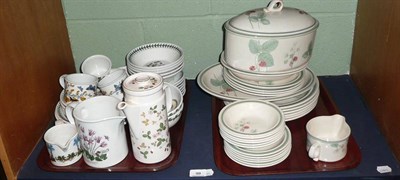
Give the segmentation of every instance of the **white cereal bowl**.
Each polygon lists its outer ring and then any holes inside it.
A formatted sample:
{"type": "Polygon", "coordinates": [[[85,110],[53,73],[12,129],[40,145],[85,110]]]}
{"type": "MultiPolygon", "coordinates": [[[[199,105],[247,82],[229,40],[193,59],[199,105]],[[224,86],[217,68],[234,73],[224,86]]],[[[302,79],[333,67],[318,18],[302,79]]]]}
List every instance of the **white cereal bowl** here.
{"type": "Polygon", "coordinates": [[[219,125],[220,129],[222,129],[226,132],[237,137],[245,138],[249,139],[254,138],[258,138],[267,137],[276,132],[276,131],[284,121],[284,117],[283,113],[278,106],[272,103],[266,101],[254,100],[240,100],[229,104],[223,108],[220,112],[218,117],[219,125]]]}
{"type": "Polygon", "coordinates": [[[230,66],[243,71],[254,73],[286,72],[299,67],[306,65],[310,59],[312,52],[317,29],[319,25],[318,21],[307,13],[302,10],[294,8],[283,7],[283,0],[272,0],[266,7],[250,10],[232,18],[224,24],[225,34],[225,57],[227,62],[230,66]]]}
{"type": "Polygon", "coordinates": [[[149,43],[151,44],[146,44],[138,47],[132,50],[126,55],[126,59],[128,66],[128,71],[130,67],[145,71],[147,70],[152,72],[157,71],[171,70],[180,65],[183,61],[184,56],[183,51],[179,46],[169,43],[149,43]]]}

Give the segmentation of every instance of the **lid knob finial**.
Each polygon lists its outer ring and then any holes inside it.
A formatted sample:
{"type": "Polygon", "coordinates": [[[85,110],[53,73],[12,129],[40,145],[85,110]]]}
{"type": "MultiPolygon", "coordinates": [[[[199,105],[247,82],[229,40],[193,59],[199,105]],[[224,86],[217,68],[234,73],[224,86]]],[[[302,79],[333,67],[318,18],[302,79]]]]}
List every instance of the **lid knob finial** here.
{"type": "Polygon", "coordinates": [[[283,6],[283,1],[281,0],[273,0],[269,2],[266,8],[263,9],[265,13],[272,12],[278,12],[282,10],[283,6]]]}

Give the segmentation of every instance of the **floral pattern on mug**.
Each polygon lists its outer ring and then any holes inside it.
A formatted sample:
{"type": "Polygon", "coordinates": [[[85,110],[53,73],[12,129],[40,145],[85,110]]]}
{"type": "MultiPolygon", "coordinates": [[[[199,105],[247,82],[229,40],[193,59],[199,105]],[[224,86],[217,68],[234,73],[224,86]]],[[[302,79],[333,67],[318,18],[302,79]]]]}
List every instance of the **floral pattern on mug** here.
{"type": "Polygon", "coordinates": [[[54,162],[58,161],[63,163],[64,162],[71,161],[76,157],[77,157],[82,154],[82,149],[80,148],[79,137],[77,137],[73,139],[73,146],[77,146],[77,150],[79,151],[74,152],[70,152],[72,153],[65,155],[67,156],[62,155],[58,156],[54,156],[53,151],[55,151],[55,149],[53,145],[51,144],[47,144],[47,148],[50,155],[50,160],[54,162]]]}
{"type": "Polygon", "coordinates": [[[107,159],[107,153],[109,152],[108,143],[109,139],[110,141],[109,136],[105,135],[96,135],[96,132],[90,129],[87,130],[83,127],[79,126],[79,128],[83,136],[81,139],[82,146],[85,157],[92,161],[103,161],[107,159]]]}
{"type": "Polygon", "coordinates": [[[109,92],[101,90],[101,94],[103,95],[107,95],[109,96],[114,95],[118,95],[123,93],[122,90],[122,80],[120,83],[116,84],[114,84],[114,90],[109,91],[109,92]]]}
{"type": "Polygon", "coordinates": [[[336,149],[333,151],[338,152],[340,152],[338,151],[343,152],[347,151],[347,146],[343,143],[334,143],[330,145],[333,149],[334,148],[336,149]]]}
{"type": "Polygon", "coordinates": [[[160,120],[168,118],[164,116],[167,114],[162,112],[166,112],[166,107],[167,106],[163,105],[159,107],[155,105],[151,107],[146,111],[141,113],[141,122],[144,126],[150,128],[143,128],[143,131],[141,133],[142,137],[146,140],[136,145],[136,147],[140,152],[144,159],[146,159],[150,156],[155,153],[154,150],[170,151],[170,147],[171,147],[169,135],[168,124],[166,124],[160,120]],[[154,119],[154,117],[157,118],[158,119],[154,119]]]}
{"type": "Polygon", "coordinates": [[[87,99],[89,97],[94,97],[95,95],[96,90],[96,86],[90,85],[87,87],[79,86],[75,86],[74,84],[66,82],[67,84],[66,86],[70,88],[65,89],[65,94],[64,99],[67,103],[75,101],[83,101],[87,99]]]}

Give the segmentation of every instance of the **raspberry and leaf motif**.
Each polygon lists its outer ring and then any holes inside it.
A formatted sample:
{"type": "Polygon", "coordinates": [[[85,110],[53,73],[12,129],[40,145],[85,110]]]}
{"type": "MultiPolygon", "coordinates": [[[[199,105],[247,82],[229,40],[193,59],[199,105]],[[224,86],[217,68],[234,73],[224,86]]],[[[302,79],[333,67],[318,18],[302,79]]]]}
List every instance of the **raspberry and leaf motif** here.
{"type": "Polygon", "coordinates": [[[262,43],[258,40],[252,40],[254,39],[250,40],[248,46],[251,53],[256,55],[255,65],[250,66],[249,69],[251,71],[267,71],[267,67],[275,66],[274,65],[274,59],[271,53],[278,47],[279,41],[278,41],[274,39],[266,41],[262,43]]]}

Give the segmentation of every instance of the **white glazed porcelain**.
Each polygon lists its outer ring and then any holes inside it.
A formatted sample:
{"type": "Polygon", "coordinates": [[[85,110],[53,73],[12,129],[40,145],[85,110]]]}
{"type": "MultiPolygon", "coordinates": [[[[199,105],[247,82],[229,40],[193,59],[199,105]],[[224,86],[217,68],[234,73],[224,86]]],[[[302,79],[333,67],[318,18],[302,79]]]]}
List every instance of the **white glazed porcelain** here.
{"type": "Polygon", "coordinates": [[[259,138],[266,137],[270,135],[275,133],[275,131],[283,130],[284,122],[284,117],[283,113],[278,106],[272,103],[266,101],[254,100],[242,100],[231,103],[220,110],[218,117],[219,126],[231,134],[239,137],[250,138],[259,138]]]}
{"type": "Polygon", "coordinates": [[[159,43],[153,43],[142,45],[132,50],[126,55],[126,59],[128,66],[128,70],[131,68],[142,70],[144,70],[139,72],[143,72],[146,71],[151,72],[155,72],[159,73],[166,72],[175,68],[180,65],[183,61],[184,56],[183,51],[180,47],[174,44],[168,43],[159,43]]]}
{"type": "Polygon", "coordinates": [[[338,161],[344,158],[347,152],[347,147],[348,139],[351,133],[351,130],[349,126],[345,121],[344,117],[338,114],[330,116],[319,116],[312,119],[308,121],[306,125],[307,137],[307,149],[309,157],[315,161],[334,162],[338,161]]]}
{"type": "Polygon", "coordinates": [[[163,78],[159,75],[155,73],[147,72],[143,72],[141,73],[137,73],[133,75],[128,76],[123,82],[122,85],[124,93],[125,100],[127,103],[134,104],[147,103],[149,99],[152,99],[152,97],[158,97],[163,93],[162,88],[163,90],[163,78]]]}
{"type": "Polygon", "coordinates": [[[228,64],[233,68],[252,73],[285,72],[290,70],[307,64],[311,56],[317,28],[319,24],[317,20],[305,12],[301,10],[294,8],[283,7],[283,0],[273,0],[264,8],[250,10],[232,18],[224,24],[225,34],[225,57],[228,64]]]}
{"type": "Polygon", "coordinates": [[[169,128],[173,127],[179,120],[182,114],[183,108],[184,107],[183,102],[183,95],[179,88],[169,83],[164,83],[170,90],[170,94],[165,94],[171,97],[167,98],[172,100],[170,111],[169,109],[167,113],[168,115],[168,122],[169,128]]]}
{"type": "Polygon", "coordinates": [[[228,77],[235,82],[245,86],[251,87],[257,89],[267,89],[265,90],[279,89],[288,88],[294,86],[302,81],[304,75],[304,71],[299,72],[294,74],[290,76],[286,79],[278,80],[277,81],[271,80],[257,81],[253,81],[242,79],[238,77],[231,72],[226,68],[224,68],[224,78],[228,77]]]}
{"type": "MultiPolygon", "coordinates": [[[[171,146],[169,129],[167,111],[171,106],[172,100],[166,98],[166,92],[171,93],[170,88],[164,85],[162,77],[158,74],[146,72],[148,73],[141,72],[130,76],[123,82],[123,84],[125,95],[125,101],[118,104],[118,108],[124,111],[127,117],[129,124],[133,153],[136,160],[146,164],[152,164],[160,162],[168,157],[171,152],[171,146]]],[[[171,98],[170,94],[167,98],[171,98]]]]}
{"type": "Polygon", "coordinates": [[[122,91],[122,82],[126,79],[128,75],[125,70],[126,69],[118,69],[116,70],[115,70],[100,80],[98,84],[98,87],[103,95],[112,96],[116,97],[121,100],[123,99],[124,95],[122,91]]]}
{"type": "Polygon", "coordinates": [[[197,83],[201,89],[213,96],[222,99],[226,105],[232,102],[240,100],[251,99],[267,100],[279,106],[285,115],[285,121],[294,120],[305,115],[313,109],[316,105],[318,99],[319,93],[319,84],[318,79],[312,71],[308,68],[301,72],[305,73],[302,78],[302,86],[295,92],[291,94],[282,96],[260,96],[253,94],[247,94],[240,91],[232,87],[225,81],[223,73],[223,67],[219,64],[215,64],[206,68],[200,72],[197,78],[197,83]]]}
{"type": "Polygon", "coordinates": [[[99,168],[103,168],[112,166],[122,161],[128,155],[128,148],[124,124],[125,126],[125,117],[121,111],[117,107],[118,103],[121,102],[119,99],[111,96],[97,96],[87,100],[76,105],[72,113],[73,119],[70,121],[74,121],[79,131],[79,135],[84,153],[83,157],[86,164],[92,167],[99,168]]]}
{"type": "Polygon", "coordinates": [[[100,79],[102,78],[110,72],[112,66],[112,62],[111,61],[107,56],[103,55],[93,55],[85,59],[81,65],[81,71],[86,74],[90,74],[95,76],[99,78],[100,79]]]}
{"type": "Polygon", "coordinates": [[[80,102],[95,96],[98,83],[98,79],[94,76],[89,74],[78,73],[74,73],[72,74],[65,74],[60,76],[59,81],[60,85],[64,88],[64,102],[69,103],[73,101],[77,101],[80,102]]]}
{"type": "Polygon", "coordinates": [[[224,141],[224,150],[227,156],[231,159],[237,163],[247,167],[258,168],[263,168],[272,166],[280,163],[286,159],[289,155],[292,147],[292,139],[290,131],[286,125],[283,137],[276,146],[266,149],[254,149],[244,148],[233,145],[226,141],[224,141]]]}
{"type": "Polygon", "coordinates": [[[72,164],[78,161],[82,156],[82,149],[81,149],[76,126],[72,124],[59,124],[61,125],[54,126],[47,130],[44,135],[44,139],[50,156],[50,160],[53,165],[58,166],[67,166],[72,164]]]}
{"type": "Polygon", "coordinates": [[[302,71],[306,68],[307,68],[307,64],[304,64],[295,68],[283,72],[279,71],[275,72],[262,73],[250,72],[239,69],[236,68],[228,64],[225,57],[225,52],[222,52],[221,55],[220,59],[220,63],[226,68],[233,74],[239,78],[244,80],[257,81],[280,81],[284,80],[289,79],[292,75],[302,71]]]}

